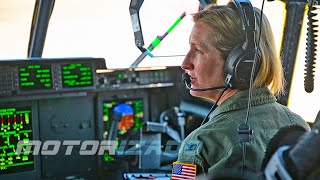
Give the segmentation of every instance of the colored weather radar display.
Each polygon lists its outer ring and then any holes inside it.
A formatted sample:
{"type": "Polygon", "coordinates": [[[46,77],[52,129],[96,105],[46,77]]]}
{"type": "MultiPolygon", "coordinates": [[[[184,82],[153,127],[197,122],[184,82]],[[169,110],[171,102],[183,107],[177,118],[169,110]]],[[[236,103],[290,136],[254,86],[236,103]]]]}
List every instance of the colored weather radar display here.
{"type": "MultiPolygon", "coordinates": [[[[127,100],[107,101],[103,102],[103,113],[104,129],[104,133],[103,135],[104,139],[107,139],[109,128],[110,130],[111,124],[111,119],[113,116],[113,112],[115,112],[122,115],[121,119],[118,124],[118,136],[117,141],[122,137],[126,137],[128,131],[131,130],[138,131],[143,125],[144,112],[143,111],[143,100],[141,99],[129,99],[131,100],[127,100]]],[[[114,162],[115,158],[106,152],[103,156],[105,162],[114,162]]]]}
{"type": "Polygon", "coordinates": [[[21,67],[19,67],[19,84],[20,90],[41,90],[52,89],[52,79],[51,66],[49,65],[41,64],[37,64],[33,65],[29,65],[21,67]]]}
{"type": "Polygon", "coordinates": [[[30,171],[34,170],[34,157],[31,151],[29,151],[28,155],[24,155],[25,149],[22,147],[21,153],[18,156],[16,153],[17,145],[20,140],[24,142],[22,146],[24,145],[28,145],[28,142],[33,139],[32,134],[32,117],[31,108],[16,108],[12,107],[10,108],[0,108],[0,123],[1,128],[0,135],[0,174],[6,174],[30,171]]]}
{"type": "Polygon", "coordinates": [[[114,108],[118,108],[115,110],[118,112],[122,112],[122,117],[118,124],[118,134],[120,135],[124,135],[128,130],[132,129],[137,131],[138,130],[143,126],[143,100],[141,99],[136,99],[134,100],[126,100],[118,101],[104,102],[103,105],[103,114],[104,112],[103,120],[105,123],[105,132],[104,137],[106,138],[107,137],[107,133],[110,127],[111,123],[112,113],[114,112],[114,108]]]}
{"type": "Polygon", "coordinates": [[[61,65],[62,73],[62,78],[63,88],[81,87],[92,86],[93,86],[93,69],[92,64],[86,63],[87,64],[77,63],[73,63],[69,64],[65,64],[61,65]]]}

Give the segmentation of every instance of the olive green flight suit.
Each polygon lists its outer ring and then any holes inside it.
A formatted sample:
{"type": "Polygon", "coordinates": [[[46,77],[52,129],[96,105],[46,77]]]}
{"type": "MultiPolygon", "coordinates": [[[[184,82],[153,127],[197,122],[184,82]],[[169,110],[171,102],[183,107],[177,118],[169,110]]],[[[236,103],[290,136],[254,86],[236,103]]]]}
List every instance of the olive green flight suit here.
{"type": "MultiPolygon", "coordinates": [[[[242,143],[239,142],[239,135],[237,131],[239,124],[245,122],[246,118],[248,99],[248,91],[240,91],[220,104],[214,112],[210,116],[210,120],[206,123],[190,133],[182,143],[179,151],[178,162],[193,164],[197,164],[197,175],[204,173],[212,176],[215,172],[221,172],[227,169],[234,169],[239,170],[242,164],[243,150],[242,143]]],[[[276,102],[276,99],[267,87],[266,88],[253,89],[250,114],[248,123],[253,131],[253,137],[251,143],[246,143],[245,164],[246,170],[254,172],[258,172],[265,154],[266,147],[269,141],[278,131],[281,127],[293,125],[300,125],[310,131],[309,125],[298,115],[292,112],[286,107],[276,102]]]]}

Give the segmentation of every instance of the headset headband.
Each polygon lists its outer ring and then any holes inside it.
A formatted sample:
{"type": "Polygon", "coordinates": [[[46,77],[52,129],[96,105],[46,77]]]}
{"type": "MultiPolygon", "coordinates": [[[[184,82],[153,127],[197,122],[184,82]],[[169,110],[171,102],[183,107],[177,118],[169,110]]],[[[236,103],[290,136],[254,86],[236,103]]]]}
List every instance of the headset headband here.
{"type": "Polygon", "coordinates": [[[228,5],[232,4],[231,5],[235,6],[235,7],[238,12],[238,13],[240,16],[243,28],[243,29],[245,32],[246,39],[243,47],[241,47],[245,50],[250,49],[255,49],[256,47],[255,37],[256,25],[255,16],[252,4],[251,3],[249,0],[231,0],[228,4],[228,5]]]}

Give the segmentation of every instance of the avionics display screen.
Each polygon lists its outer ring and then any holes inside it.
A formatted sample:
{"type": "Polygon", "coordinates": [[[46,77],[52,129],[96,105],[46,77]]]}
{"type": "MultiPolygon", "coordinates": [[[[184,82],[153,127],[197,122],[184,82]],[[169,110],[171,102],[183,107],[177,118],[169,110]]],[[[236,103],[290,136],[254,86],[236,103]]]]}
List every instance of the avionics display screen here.
{"type": "Polygon", "coordinates": [[[17,147],[18,142],[22,140],[24,141],[23,145],[28,144],[30,140],[33,140],[32,115],[31,107],[18,108],[12,107],[7,107],[5,108],[0,108],[0,123],[1,128],[0,135],[0,174],[5,174],[16,173],[34,170],[34,157],[32,151],[33,150],[29,151],[28,155],[24,155],[25,149],[23,146],[20,155],[15,154],[17,147]]]}
{"type": "Polygon", "coordinates": [[[53,88],[52,83],[52,76],[51,65],[45,64],[36,64],[32,65],[20,66],[18,72],[19,70],[19,82],[20,90],[44,90],[51,89],[53,88]]]}
{"type": "Polygon", "coordinates": [[[94,85],[93,78],[93,65],[90,63],[71,63],[69,64],[65,64],[61,65],[62,77],[63,88],[82,87],[92,86],[94,85]]]}
{"type": "MultiPolygon", "coordinates": [[[[103,110],[104,116],[103,114],[104,128],[105,132],[108,132],[109,129],[111,124],[111,120],[113,113],[114,108],[117,107],[123,112],[123,114],[122,118],[119,122],[118,127],[118,135],[123,135],[128,132],[127,131],[131,130],[138,131],[143,125],[144,112],[143,109],[143,99],[131,99],[127,100],[107,101],[103,102],[103,110]]],[[[106,137],[105,134],[104,137],[106,137]]]]}
{"type": "MultiPolygon", "coordinates": [[[[105,140],[106,138],[107,140],[108,132],[110,128],[114,110],[117,106],[117,111],[123,112],[121,119],[118,124],[118,132],[117,137],[118,135],[117,141],[120,141],[121,139],[132,135],[132,133],[127,133],[131,131],[138,132],[141,127],[143,126],[144,110],[143,99],[122,99],[124,100],[104,101],[103,104],[103,110],[104,132],[103,136],[105,140]]],[[[115,158],[106,152],[103,157],[104,161],[107,162],[114,162],[115,158]]]]}

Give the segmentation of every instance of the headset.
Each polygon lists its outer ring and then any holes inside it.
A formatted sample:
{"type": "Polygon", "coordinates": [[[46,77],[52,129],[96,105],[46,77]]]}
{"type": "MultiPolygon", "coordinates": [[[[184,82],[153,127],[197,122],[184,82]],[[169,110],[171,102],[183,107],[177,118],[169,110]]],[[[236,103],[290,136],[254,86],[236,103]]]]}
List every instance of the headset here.
{"type": "Polygon", "coordinates": [[[242,43],[236,45],[230,52],[226,59],[225,64],[224,71],[226,75],[225,84],[230,86],[232,88],[236,88],[240,90],[247,90],[250,86],[251,70],[255,60],[255,70],[253,80],[254,80],[260,68],[261,64],[261,53],[257,48],[257,44],[255,40],[256,22],[253,6],[249,0],[232,0],[226,5],[236,9],[241,19],[243,29],[245,33],[245,41],[242,43]]]}
{"type": "Polygon", "coordinates": [[[206,88],[191,88],[190,82],[191,83],[190,77],[186,72],[182,76],[182,80],[185,84],[188,89],[194,91],[206,91],[211,90],[222,89],[226,87],[235,88],[241,90],[247,90],[250,86],[251,72],[254,62],[255,64],[255,70],[253,76],[253,82],[256,77],[261,65],[261,53],[255,40],[256,23],[253,6],[249,0],[232,0],[226,5],[236,10],[237,10],[241,20],[242,28],[245,33],[245,41],[241,43],[236,45],[230,52],[225,61],[224,71],[226,76],[225,81],[225,86],[212,87],[206,88]]]}

